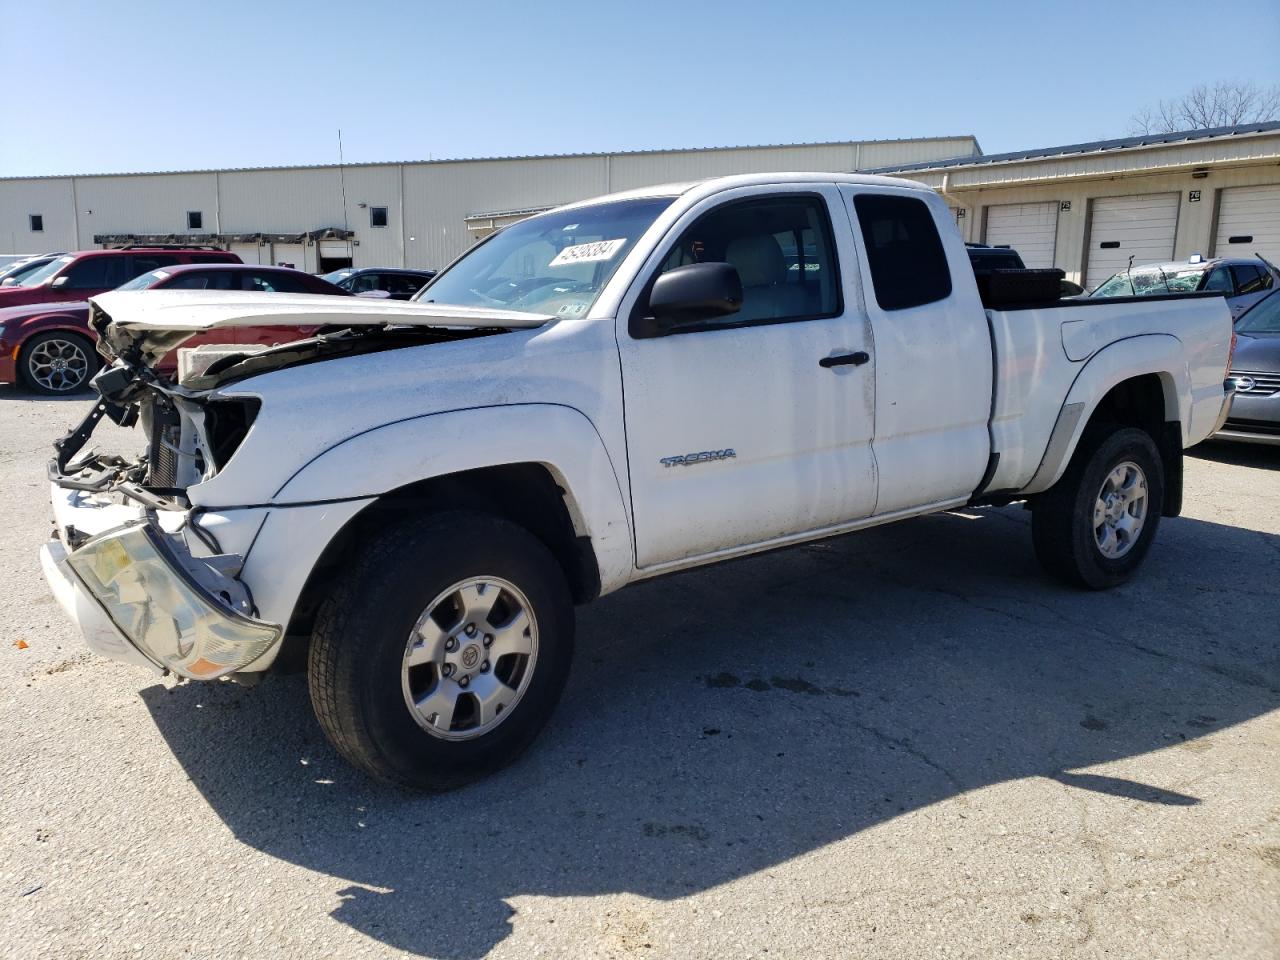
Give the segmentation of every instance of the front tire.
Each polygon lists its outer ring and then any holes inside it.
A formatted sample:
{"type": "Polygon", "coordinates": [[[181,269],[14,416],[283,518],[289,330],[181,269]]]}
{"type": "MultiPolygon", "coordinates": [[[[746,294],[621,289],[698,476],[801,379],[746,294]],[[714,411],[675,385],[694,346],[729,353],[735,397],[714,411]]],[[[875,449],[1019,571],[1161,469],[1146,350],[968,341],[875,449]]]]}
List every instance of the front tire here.
{"type": "Polygon", "coordinates": [[[81,335],[60,330],[55,330],[35,335],[23,345],[18,358],[18,372],[24,385],[36,393],[48,396],[62,396],[86,389],[99,364],[97,354],[92,343],[81,335]]]}
{"type": "Polygon", "coordinates": [[[1127,581],[1141,564],[1156,533],[1163,508],[1164,474],[1160,453],[1150,435],[1140,429],[1118,426],[1087,432],[1062,479],[1032,503],[1032,533],[1036,556],[1046,571],[1068,584],[1095,590],[1109,589],[1127,581]]]}
{"type": "Polygon", "coordinates": [[[309,688],[315,713],[329,740],[346,759],[377,778],[408,786],[444,791],[475,780],[509,763],[531,743],[555,709],[569,672],[574,642],[574,618],[569,589],[559,565],[545,545],[525,529],[491,514],[457,511],[420,518],[382,530],[356,556],[318,612],[308,659],[309,688]]]}

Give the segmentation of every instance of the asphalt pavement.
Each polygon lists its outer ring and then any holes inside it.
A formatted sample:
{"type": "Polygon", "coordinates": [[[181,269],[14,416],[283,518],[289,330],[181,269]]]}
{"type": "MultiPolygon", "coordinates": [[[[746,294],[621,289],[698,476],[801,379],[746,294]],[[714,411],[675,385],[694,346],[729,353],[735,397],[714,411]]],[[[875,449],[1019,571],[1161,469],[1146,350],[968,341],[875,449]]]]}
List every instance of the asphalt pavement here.
{"type": "Polygon", "coordinates": [[[1164,522],[1144,568],[1134,582],[1106,594],[1072,591],[1042,577],[1031,551],[1028,514],[1019,507],[957,511],[637,585],[579,611],[578,660],[559,711],[535,747],[513,767],[473,787],[438,797],[379,786],[346,766],[326,744],[311,715],[303,677],[270,677],[257,686],[180,684],[89,655],[44,586],[35,552],[50,530],[45,466],[51,440],[84,414],[86,399],[46,400],[0,385],[0,679],[0,956],[7,958],[156,957],[725,957],[740,958],[959,957],[1272,958],[1280,948],[1280,449],[1209,444],[1190,452],[1184,517],[1164,522]]]}

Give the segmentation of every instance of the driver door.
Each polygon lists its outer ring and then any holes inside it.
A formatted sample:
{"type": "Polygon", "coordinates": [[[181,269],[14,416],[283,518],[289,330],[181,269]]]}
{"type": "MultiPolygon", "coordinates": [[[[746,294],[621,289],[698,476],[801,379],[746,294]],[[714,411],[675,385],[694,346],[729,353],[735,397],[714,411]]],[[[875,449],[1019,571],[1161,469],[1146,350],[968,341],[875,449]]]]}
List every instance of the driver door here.
{"type": "Polygon", "coordinates": [[[638,567],[651,568],[773,541],[870,516],[876,505],[876,470],[871,447],[875,382],[868,320],[861,306],[851,234],[838,191],[831,185],[803,184],[792,190],[771,186],[726,191],[696,205],[677,224],[641,274],[639,291],[624,299],[618,331],[625,397],[625,420],[638,567]],[[643,328],[628,321],[643,313],[652,279],[666,270],[692,262],[732,262],[744,283],[741,311],[657,336],[635,336],[643,328]],[[831,366],[833,357],[862,357],[831,366]]]}

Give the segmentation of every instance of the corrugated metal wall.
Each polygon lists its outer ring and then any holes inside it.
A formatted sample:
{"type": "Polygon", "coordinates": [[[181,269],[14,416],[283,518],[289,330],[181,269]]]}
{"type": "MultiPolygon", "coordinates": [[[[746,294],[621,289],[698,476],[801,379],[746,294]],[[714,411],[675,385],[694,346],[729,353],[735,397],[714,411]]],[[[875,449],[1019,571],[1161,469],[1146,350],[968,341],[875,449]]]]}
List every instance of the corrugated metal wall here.
{"type": "MultiPolygon", "coordinates": [[[[301,232],[346,225],[356,233],[355,265],[399,265],[440,268],[466,249],[473,240],[463,220],[476,213],[553,205],[652,184],[728,174],[787,170],[840,172],[977,154],[973,137],[916,140],[437,162],[324,167],[0,180],[0,253],[91,248],[94,234],[270,233],[301,232]],[[370,218],[373,207],[387,207],[387,227],[372,227],[370,218]],[[204,220],[200,232],[187,230],[187,211],[200,211],[204,220]],[[29,231],[28,214],[43,215],[44,233],[29,231]],[[345,221],[342,199],[345,180],[345,221]]],[[[309,246],[304,259],[308,267],[316,270],[317,250],[309,246]]]]}

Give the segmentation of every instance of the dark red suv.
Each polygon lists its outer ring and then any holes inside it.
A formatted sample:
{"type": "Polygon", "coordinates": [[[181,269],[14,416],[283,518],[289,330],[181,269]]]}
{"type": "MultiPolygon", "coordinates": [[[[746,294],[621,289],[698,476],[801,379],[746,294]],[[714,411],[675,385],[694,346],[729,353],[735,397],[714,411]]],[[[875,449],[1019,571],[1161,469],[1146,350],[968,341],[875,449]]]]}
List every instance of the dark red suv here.
{"type": "Polygon", "coordinates": [[[169,247],[156,246],[74,252],[60,257],[23,279],[21,286],[0,287],[0,308],[48,302],[80,301],[118,287],[127,281],[161,267],[198,263],[242,263],[240,257],[235,254],[211,247],[169,247]]]}

